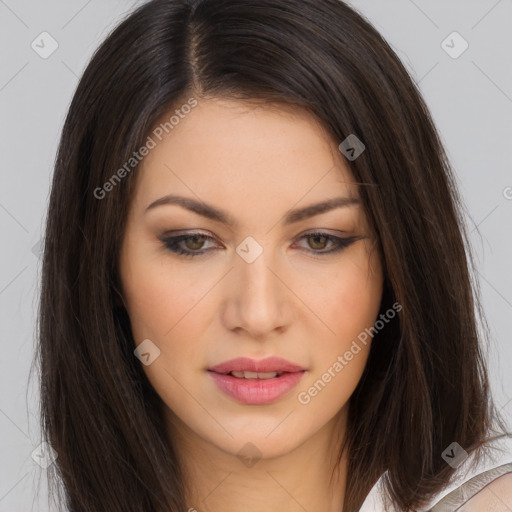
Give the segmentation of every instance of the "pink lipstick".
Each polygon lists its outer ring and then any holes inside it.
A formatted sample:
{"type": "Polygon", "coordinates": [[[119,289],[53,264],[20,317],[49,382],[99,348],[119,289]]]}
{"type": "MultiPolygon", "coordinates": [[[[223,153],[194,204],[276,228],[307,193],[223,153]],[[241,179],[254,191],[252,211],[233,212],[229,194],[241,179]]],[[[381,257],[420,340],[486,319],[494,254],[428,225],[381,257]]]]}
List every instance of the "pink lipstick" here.
{"type": "Polygon", "coordinates": [[[251,405],[260,405],[273,403],[281,398],[297,385],[306,370],[300,366],[278,357],[273,356],[260,360],[256,360],[244,357],[233,359],[214,366],[208,369],[209,373],[220,390],[240,403],[251,405]]]}

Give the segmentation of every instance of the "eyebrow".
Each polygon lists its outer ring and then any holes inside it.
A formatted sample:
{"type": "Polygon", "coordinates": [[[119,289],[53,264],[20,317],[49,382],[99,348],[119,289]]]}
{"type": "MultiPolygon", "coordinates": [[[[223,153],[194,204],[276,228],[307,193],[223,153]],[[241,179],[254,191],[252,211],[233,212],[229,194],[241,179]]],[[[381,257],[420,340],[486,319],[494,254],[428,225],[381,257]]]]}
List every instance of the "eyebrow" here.
{"type": "MultiPolygon", "coordinates": [[[[175,195],[167,195],[154,201],[146,208],[146,212],[163,205],[177,205],[189,210],[199,215],[224,224],[228,226],[237,226],[238,224],[234,218],[227,212],[206,203],[191,198],[175,195]]],[[[326,212],[336,208],[360,205],[361,201],[357,198],[351,197],[336,197],[300,208],[288,211],[284,217],[284,224],[289,225],[326,212]]]]}

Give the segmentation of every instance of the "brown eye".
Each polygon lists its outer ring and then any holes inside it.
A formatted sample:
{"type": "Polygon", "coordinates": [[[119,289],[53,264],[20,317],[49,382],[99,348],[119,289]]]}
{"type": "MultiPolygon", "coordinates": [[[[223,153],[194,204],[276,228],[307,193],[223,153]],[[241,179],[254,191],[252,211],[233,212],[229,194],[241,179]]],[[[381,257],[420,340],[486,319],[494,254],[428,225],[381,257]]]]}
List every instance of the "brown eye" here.
{"type": "Polygon", "coordinates": [[[325,249],[325,247],[326,243],[330,241],[328,237],[323,235],[315,234],[305,236],[311,241],[312,239],[313,243],[309,243],[310,247],[313,249],[318,250],[325,249]]]}
{"type": "Polygon", "coordinates": [[[193,234],[187,234],[171,237],[161,239],[166,249],[176,254],[189,257],[199,256],[209,251],[203,247],[208,240],[214,241],[213,237],[205,235],[191,233],[193,234]]]}
{"type": "Polygon", "coordinates": [[[308,233],[299,238],[300,240],[305,239],[307,240],[307,247],[304,247],[306,251],[311,253],[315,257],[321,257],[340,252],[351,245],[353,243],[361,238],[361,237],[340,238],[323,232],[314,232],[312,233],[308,233]],[[331,243],[331,249],[327,244],[331,243]]]}
{"type": "Polygon", "coordinates": [[[208,237],[201,235],[195,235],[185,239],[185,246],[189,249],[193,251],[196,251],[201,249],[204,242],[208,237]]]}
{"type": "MultiPolygon", "coordinates": [[[[303,235],[299,240],[307,239],[307,247],[301,247],[307,252],[311,253],[314,257],[321,257],[340,252],[362,237],[341,238],[322,232],[314,232],[303,235]],[[332,248],[328,248],[329,242],[332,248]]],[[[210,236],[197,233],[192,233],[173,237],[163,238],[161,240],[167,250],[176,254],[188,257],[200,256],[208,253],[211,248],[205,248],[205,242],[209,241],[214,242],[214,238],[210,236]]]]}

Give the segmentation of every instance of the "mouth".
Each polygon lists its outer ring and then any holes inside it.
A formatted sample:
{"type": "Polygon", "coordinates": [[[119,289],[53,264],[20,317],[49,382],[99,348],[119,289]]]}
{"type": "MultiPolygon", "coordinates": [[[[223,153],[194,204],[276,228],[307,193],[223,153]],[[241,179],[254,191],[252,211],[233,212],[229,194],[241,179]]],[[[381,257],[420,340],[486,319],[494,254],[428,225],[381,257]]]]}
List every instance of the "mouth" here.
{"type": "Polygon", "coordinates": [[[240,371],[233,371],[226,373],[215,372],[224,375],[230,375],[237,378],[252,379],[262,379],[264,380],[279,377],[285,373],[290,373],[288,372],[262,372],[240,371]]]}
{"type": "Polygon", "coordinates": [[[306,370],[303,367],[280,357],[273,356],[258,360],[246,357],[241,357],[227,361],[209,368],[209,370],[220,374],[232,374],[237,377],[242,378],[272,378],[276,376],[272,374],[294,373],[306,370]]]}
{"type": "Polygon", "coordinates": [[[248,358],[242,358],[234,359],[207,369],[218,388],[225,394],[239,403],[250,405],[263,405],[275,402],[287,395],[298,383],[307,370],[300,366],[280,358],[272,357],[258,361],[248,358]]]}

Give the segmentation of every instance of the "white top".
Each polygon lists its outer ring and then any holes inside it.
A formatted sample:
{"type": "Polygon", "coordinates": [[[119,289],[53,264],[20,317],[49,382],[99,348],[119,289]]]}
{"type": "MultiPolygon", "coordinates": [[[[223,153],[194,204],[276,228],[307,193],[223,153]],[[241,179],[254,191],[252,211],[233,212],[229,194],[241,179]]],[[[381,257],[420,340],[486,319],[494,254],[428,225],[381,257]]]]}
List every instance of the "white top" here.
{"type": "MultiPolygon", "coordinates": [[[[512,473],[512,436],[506,436],[488,444],[488,446],[498,447],[502,450],[491,450],[489,455],[485,454],[479,464],[473,469],[469,470],[469,466],[474,457],[472,453],[462,464],[458,466],[449,484],[429,502],[427,508],[419,510],[417,512],[451,512],[471,498],[492,481],[506,473],[512,473]]],[[[359,512],[386,512],[385,506],[383,480],[384,473],[369,492],[359,512]]],[[[401,512],[396,508],[389,506],[389,512],[401,512]]]]}

